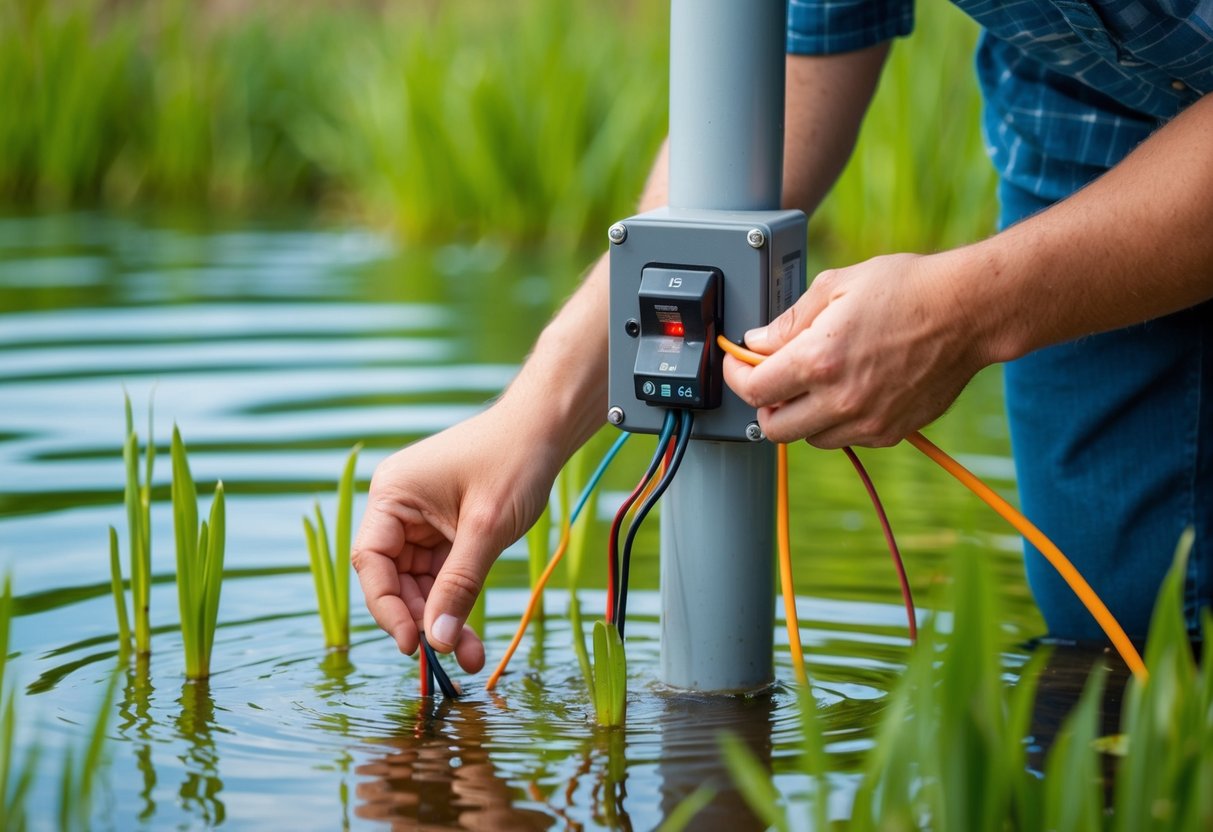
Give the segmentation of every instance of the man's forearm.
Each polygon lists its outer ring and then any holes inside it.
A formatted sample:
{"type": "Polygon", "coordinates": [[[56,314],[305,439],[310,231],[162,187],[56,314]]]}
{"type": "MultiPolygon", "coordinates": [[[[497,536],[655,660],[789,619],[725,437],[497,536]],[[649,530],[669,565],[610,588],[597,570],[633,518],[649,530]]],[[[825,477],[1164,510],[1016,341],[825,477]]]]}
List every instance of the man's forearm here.
{"type": "Polygon", "coordinates": [[[942,255],[945,269],[957,275],[953,293],[964,307],[968,321],[988,343],[990,361],[1010,360],[1043,346],[1156,318],[1213,297],[1213,116],[1213,97],[1206,96],[1162,129],[1103,177],[1069,198],[983,242],[942,255]]]}

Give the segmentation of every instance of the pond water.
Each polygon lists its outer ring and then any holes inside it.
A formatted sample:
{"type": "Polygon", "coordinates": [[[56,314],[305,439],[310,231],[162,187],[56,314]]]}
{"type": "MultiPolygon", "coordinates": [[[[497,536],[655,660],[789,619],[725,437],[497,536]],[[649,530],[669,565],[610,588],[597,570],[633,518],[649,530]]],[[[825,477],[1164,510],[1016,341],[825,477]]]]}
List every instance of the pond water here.
{"type": "MultiPolygon", "coordinates": [[[[782,621],[775,622],[777,687],[759,697],[715,699],[672,695],[658,689],[657,523],[650,520],[640,537],[629,613],[629,709],[626,732],[597,731],[572,644],[564,583],[548,595],[546,626],[531,632],[496,693],[486,694],[483,682],[508,642],[527,597],[524,546],[507,550],[495,571],[487,601],[487,669],[461,681],[469,695],[455,704],[420,699],[417,666],[376,629],[353,588],[354,645],[348,654],[325,654],[300,521],[317,498],[333,517],[335,482],[350,446],[367,442],[357,467],[363,490],[376,462],[396,448],[472,414],[509,380],[535,333],[573,282],[577,264],[511,257],[486,244],[410,252],[363,230],[247,221],[240,226],[89,214],[0,218],[0,565],[12,575],[18,602],[7,675],[17,691],[18,747],[39,747],[30,812],[36,828],[52,828],[65,753],[82,748],[112,679],[116,685],[94,800],[95,828],[435,829],[652,828],[700,784],[713,783],[719,794],[694,828],[759,827],[730,785],[716,750],[720,730],[737,731],[769,762],[783,794],[803,794],[808,782],[794,772],[798,720],[782,621]],[[154,397],[156,438],[163,452],[174,421],[181,428],[204,499],[220,477],[228,490],[227,570],[209,683],[185,682],[173,572],[166,452],[158,458],[153,526],[152,656],[135,667],[119,663],[108,570],[107,525],[126,537],[121,454],[123,389],[141,414],[154,397]]],[[[802,446],[792,449],[793,539],[801,631],[842,799],[909,648],[904,612],[878,526],[845,457],[802,446]]],[[[945,475],[905,446],[862,454],[887,503],[921,608],[931,609],[954,548],[995,563],[1010,635],[1026,640],[1043,629],[1023,582],[1017,536],[945,475]]],[[[982,375],[929,435],[1006,494],[1014,487],[997,372],[982,375]]],[[[652,439],[632,441],[607,476],[600,514],[608,518],[640,473],[652,439]]],[[[600,568],[579,595],[588,621],[602,614],[605,574],[600,568]]],[[[1012,677],[1025,651],[1009,651],[1003,662],[1012,677]]]]}

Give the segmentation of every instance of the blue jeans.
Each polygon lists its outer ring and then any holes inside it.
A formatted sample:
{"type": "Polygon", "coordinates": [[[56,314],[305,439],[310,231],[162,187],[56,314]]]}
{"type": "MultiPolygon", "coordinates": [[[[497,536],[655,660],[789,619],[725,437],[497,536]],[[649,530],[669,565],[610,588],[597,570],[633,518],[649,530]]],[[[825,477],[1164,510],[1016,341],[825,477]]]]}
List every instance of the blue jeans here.
{"type": "MultiPolygon", "coordinates": [[[[1006,365],[1006,398],[1021,500],[1025,513],[1068,555],[1131,636],[1138,639],[1146,634],[1155,597],[1185,526],[1195,527],[1195,542],[1187,568],[1185,608],[1190,634],[1199,634],[1199,611],[1213,602],[1213,301],[1156,320],[1040,350],[1006,365]]],[[[1045,559],[1032,546],[1024,544],[1027,578],[1052,636],[1083,641],[1104,641],[1102,631],[1045,559]]],[[[999,187],[1003,228],[1048,206],[1040,198],[1005,182],[999,187]]]]}

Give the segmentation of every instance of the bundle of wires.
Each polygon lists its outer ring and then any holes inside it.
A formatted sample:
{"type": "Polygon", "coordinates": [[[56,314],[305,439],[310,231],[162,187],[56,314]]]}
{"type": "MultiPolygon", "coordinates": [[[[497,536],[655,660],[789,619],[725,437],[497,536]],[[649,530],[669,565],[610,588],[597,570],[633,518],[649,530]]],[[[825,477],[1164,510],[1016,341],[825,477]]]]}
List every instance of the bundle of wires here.
{"type": "Polygon", "coordinates": [[[630,495],[619,508],[612,524],[609,538],[608,601],[607,619],[617,627],[621,640],[625,630],[627,595],[631,556],[635,538],[643,521],[665,492],[676,475],[689,445],[695,417],[690,410],[682,410],[676,434],[669,435],[675,418],[673,410],[667,412],[656,451],[644,476],[630,495]],[[649,491],[634,514],[627,530],[621,557],[618,548],[619,530],[628,511],[646,490],[664,457],[666,464],[655,486],[649,491]]]}
{"type": "Polygon", "coordinates": [[[502,659],[487,681],[486,690],[493,690],[519,645],[533,615],[547,582],[567,550],[572,525],[576,522],[593,491],[598,485],[610,464],[632,434],[623,431],[604,456],[588,481],[568,517],[563,519],[560,540],[550,562],[536,582],[527,605],[515,634],[502,659]]]}
{"type": "Polygon", "coordinates": [[[436,652],[429,643],[423,631],[419,636],[421,651],[420,661],[421,675],[421,693],[423,697],[432,695],[436,683],[445,698],[451,699],[458,698],[461,694],[460,690],[452,682],[439,661],[436,652]]]}

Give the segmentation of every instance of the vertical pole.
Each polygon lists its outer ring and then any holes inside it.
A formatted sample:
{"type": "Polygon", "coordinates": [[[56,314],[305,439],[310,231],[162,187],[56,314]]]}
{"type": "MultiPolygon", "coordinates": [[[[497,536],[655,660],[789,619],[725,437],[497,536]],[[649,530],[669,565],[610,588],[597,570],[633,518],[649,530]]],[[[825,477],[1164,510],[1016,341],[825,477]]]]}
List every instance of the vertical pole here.
{"type": "MultiPolygon", "coordinates": [[[[773,680],[775,454],[771,444],[693,441],[663,504],[661,536],[662,681],[675,688],[721,693],[759,689],[773,680]]],[[[760,210],[780,208],[783,148],[785,0],[671,0],[669,206],[681,209],[760,210]]]]}

